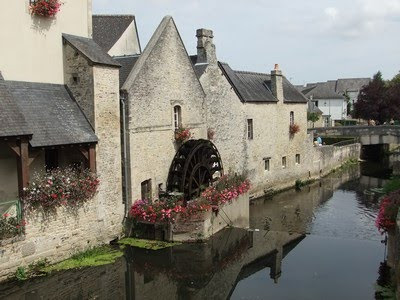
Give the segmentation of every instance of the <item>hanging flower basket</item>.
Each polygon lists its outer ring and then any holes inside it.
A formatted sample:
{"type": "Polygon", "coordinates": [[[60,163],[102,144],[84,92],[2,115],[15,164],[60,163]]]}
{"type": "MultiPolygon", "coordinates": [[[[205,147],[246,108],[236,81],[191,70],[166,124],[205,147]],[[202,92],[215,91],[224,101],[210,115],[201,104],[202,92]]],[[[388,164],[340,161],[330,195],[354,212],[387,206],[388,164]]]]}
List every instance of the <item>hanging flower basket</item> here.
{"type": "Polygon", "coordinates": [[[176,129],[175,132],[175,141],[179,143],[182,143],[190,139],[192,135],[189,128],[179,127],[181,128],[176,129]]]}
{"type": "Polygon", "coordinates": [[[56,16],[56,15],[60,10],[60,8],[62,4],[59,0],[37,0],[31,2],[30,7],[31,14],[34,15],[44,17],[48,17],[48,18],[56,16]]]}
{"type": "Polygon", "coordinates": [[[300,127],[299,125],[294,123],[295,124],[291,124],[289,127],[289,132],[292,136],[293,135],[299,132],[300,131],[300,127]]]}

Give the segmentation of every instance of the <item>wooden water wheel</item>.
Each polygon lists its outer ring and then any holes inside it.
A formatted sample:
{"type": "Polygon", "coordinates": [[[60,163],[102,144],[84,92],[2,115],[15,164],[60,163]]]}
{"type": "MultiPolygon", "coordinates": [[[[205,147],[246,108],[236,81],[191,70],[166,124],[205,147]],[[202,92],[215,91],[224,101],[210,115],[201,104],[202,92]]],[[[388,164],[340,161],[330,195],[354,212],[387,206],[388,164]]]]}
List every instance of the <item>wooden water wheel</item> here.
{"type": "Polygon", "coordinates": [[[200,196],[201,192],[213,182],[223,175],[223,168],[219,152],[213,143],[207,140],[189,140],[180,147],[175,156],[170,167],[167,185],[167,192],[179,192],[184,194],[184,198],[186,201],[200,196]]]}

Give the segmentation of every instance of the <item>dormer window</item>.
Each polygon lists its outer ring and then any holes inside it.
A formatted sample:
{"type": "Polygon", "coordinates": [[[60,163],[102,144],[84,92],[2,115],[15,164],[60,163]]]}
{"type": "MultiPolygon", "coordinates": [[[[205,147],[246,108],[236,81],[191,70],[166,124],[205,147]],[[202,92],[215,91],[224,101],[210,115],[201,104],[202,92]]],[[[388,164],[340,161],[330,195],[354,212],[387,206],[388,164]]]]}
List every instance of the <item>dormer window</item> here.
{"type": "Polygon", "coordinates": [[[181,127],[182,127],[182,118],[181,107],[179,105],[175,105],[177,106],[174,106],[174,126],[175,130],[181,127]]]}

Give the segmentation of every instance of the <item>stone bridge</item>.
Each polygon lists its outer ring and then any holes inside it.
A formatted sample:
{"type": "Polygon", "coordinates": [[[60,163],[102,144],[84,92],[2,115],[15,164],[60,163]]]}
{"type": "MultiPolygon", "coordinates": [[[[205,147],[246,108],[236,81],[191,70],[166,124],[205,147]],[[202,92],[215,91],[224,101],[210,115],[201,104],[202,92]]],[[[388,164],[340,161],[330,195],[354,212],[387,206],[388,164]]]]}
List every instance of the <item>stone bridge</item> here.
{"type": "Polygon", "coordinates": [[[380,126],[342,126],[334,127],[312,128],[307,131],[317,133],[323,136],[334,136],[353,137],[357,138],[362,145],[394,144],[400,144],[400,126],[386,125],[380,126]]]}

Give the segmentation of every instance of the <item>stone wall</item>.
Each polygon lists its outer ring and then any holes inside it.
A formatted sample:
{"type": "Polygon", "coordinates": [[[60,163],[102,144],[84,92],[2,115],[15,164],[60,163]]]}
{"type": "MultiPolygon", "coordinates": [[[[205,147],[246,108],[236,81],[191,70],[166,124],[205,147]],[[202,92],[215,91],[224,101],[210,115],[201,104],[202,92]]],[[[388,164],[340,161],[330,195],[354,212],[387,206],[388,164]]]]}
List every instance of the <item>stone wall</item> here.
{"type": "MultiPolygon", "coordinates": [[[[92,83],[93,99],[83,92],[78,90],[78,86],[71,90],[83,105],[86,101],[90,102],[85,113],[92,117],[95,132],[99,140],[96,146],[96,168],[100,183],[97,195],[82,207],[74,209],[61,207],[54,213],[48,214],[38,211],[27,213],[25,217],[27,222],[24,235],[15,239],[1,242],[0,255],[0,280],[13,273],[20,266],[25,266],[42,258],[46,258],[53,262],[57,262],[85,249],[107,243],[121,235],[123,230],[124,208],[122,197],[121,145],[120,132],[119,89],[119,69],[98,65],[90,68],[88,61],[85,70],[82,74],[88,77],[88,81],[82,88],[87,90],[86,84],[92,83]]],[[[39,156],[33,164],[40,168],[44,168],[43,156],[39,156]]],[[[70,72],[74,72],[74,64],[65,66],[70,72]]],[[[80,67],[84,65],[82,60],[79,66],[75,65],[77,74],[80,72],[80,67]]],[[[72,153],[69,153],[69,158],[73,157],[72,153]]],[[[67,59],[67,63],[72,61],[67,59]]],[[[67,158],[66,154],[62,157],[67,158]]]]}
{"type": "Polygon", "coordinates": [[[226,227],[229,226],[240,228],[249,228],[249,198],[248,194],[244,194],[228,203],[225,204],[220,207],[218,212],[209,211],[197,214],[187,219],[177,218],[176,222],[172,225],[172,232],[171,236],[173,241],[180,242],[187,242],[207,239],[221,230],[226,227]]]}
{"type": "Polygon", "coordinates": [[[159,188],[165,189],[169,169],[178,147],[174,140],[174,121],[173,108],[178,104],[181,108],[183,126],[190,128],[196,139],[207,138],[207,133],[203,108],[205,94],[196,76],[174,22],[171,17],[165,17],[139,59],[123,88],[128,92],[128,122],[131,170],[131,193],[133,202],[141,198],[141,183],[147,180],[151,180],[151,196],[157,199],[159,188]]]}
{"type": "Polygon", "coordinates": [[[64,81],[73,95],[78,104],[93,127],[95,126],[94,119],[94,95],[93,72],[93,67],[89,64],[87,59],[70,45],[66,42],[63,48],[64,54],[64,81]]]}
{"type": "Polygon", "coordinates": [[[243,172],[245,166],[246,148],[247,126],[245,117],[243,113],[243,106],[239,99],[219,67],[216,63],[208,66],[206,72],[201,76],[200,80],[206,93],[206,103],[205,107],[207,119],[207,126],[215,131],[213,142],[220,153],[225,172],[243,172]]]}

